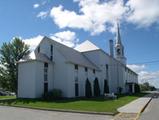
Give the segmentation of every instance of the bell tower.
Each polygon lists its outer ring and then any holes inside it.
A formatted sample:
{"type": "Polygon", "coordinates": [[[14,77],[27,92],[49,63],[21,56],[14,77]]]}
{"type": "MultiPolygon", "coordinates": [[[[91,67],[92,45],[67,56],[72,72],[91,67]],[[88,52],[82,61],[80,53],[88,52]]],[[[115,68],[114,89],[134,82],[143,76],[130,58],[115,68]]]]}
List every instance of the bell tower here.
{"type": "Polygon", "coordinates": [[[124,46],[122,45],[120,33],[119,24],[117,24],[116,38],[115,47],[115,56],[117,60],[124,64],[126,64],[126,59],[124,55],[124,46]]]}

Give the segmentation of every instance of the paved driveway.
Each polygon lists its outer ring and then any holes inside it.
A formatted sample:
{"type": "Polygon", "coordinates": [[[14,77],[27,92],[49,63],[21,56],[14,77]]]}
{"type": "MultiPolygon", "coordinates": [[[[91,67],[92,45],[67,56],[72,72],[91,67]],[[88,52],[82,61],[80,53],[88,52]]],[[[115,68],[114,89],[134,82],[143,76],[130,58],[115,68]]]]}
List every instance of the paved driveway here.
{"type": "Polygon", "coordinates": [[[112,116],[102,115],[98,115],[82,114],[74,113],[58,112],[50,111],[36,110],[21,108],[12,107],[0,106],[0,120],[109,120],[113,118],[112,116]]]}

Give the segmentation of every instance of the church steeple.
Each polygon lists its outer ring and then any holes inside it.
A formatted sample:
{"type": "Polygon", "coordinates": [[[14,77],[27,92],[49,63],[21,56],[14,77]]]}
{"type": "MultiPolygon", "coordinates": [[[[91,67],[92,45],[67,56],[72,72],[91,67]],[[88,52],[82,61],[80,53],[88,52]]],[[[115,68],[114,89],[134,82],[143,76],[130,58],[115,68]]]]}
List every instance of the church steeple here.
{"type": "Polygon", "coordinates": [[[126,59],[124,55],[124,46],[122,45],[120,31],[119,24],[117,24],[116,38],[115,49],[115,51],[116,59],[120,61],[121,63],[126,64],[126,59]]]}
{"type": "Polygon", "coordinates": [[[116,39],[116,44],[123,44],[121,42],[121,38],[120,33],[119,24],[117,22],[117,26],[116,39]]]}

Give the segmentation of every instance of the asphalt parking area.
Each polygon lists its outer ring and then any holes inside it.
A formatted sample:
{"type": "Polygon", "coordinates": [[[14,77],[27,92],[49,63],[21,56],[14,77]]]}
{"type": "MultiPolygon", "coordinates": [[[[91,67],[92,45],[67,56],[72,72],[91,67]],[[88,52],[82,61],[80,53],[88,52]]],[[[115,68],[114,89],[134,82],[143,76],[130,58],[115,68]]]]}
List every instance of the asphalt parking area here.
{"type": "Polygon", "coordinates": [[[63,112],[47,111],[41,110],[37,110],[22,108],[12,107],[4,106],[0,106],[0,120],[110,120],[114,117],[113,116],[105,115],[101,115],[85,114],[73,113],[63,112]]]}

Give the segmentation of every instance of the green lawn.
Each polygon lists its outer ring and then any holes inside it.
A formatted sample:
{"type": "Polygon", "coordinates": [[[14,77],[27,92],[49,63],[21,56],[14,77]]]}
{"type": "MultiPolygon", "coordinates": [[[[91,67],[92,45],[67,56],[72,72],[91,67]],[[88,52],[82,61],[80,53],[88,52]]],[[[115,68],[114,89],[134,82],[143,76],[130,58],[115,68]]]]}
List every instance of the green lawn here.
{"type": "Polygon", "coordinates": [[[114,113],[117,112],[117,108],[118,108],[140,97],[146,94],[136,94],[134,95],[128,95],[130,96],[123,95],[119,96],[119,98],[115,100],[106,100],[102,98],[98,98],[84,99],[75,99],[51,101],[46,101],[34,99],[17,99],[9,101],[6,101],[0,102],[1,105],[21,106],[34,108],[51,109],[64,109],[73,110],[86,111],[103,112],[110,112],[114,113]]]}
{"type": "Polygon", "coordinates": [[[15,99],[17,97],[15,96],[0,96],[0,100],[3,99],[15,99]]]}

